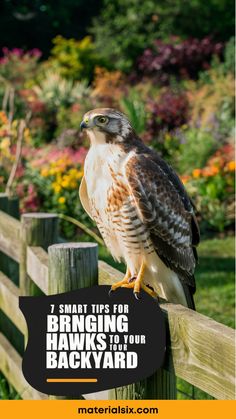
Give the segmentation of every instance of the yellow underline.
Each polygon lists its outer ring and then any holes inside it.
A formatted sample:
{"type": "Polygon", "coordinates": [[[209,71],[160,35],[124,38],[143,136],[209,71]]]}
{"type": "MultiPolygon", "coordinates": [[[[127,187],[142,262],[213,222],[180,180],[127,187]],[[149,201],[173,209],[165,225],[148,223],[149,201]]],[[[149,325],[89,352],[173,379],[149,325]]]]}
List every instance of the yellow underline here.
{"type": "Polygon", "coordinates": [[[49,382],[96,382],[98,381],[97,378],[47,378],[46,381],[49,382]]]}

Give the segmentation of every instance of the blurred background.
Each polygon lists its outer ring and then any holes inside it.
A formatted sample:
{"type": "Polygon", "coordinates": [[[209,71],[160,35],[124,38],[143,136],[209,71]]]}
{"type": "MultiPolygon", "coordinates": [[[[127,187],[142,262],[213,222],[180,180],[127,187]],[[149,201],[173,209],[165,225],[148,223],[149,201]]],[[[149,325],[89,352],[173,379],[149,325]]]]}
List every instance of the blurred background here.
{"type": "MultiPolygon", "coordinates": [[[[0,6],[0,190],[19,198],[20,212],[43,211],[61,213],[61,236],[67,240],[93,240],[98,231],[85,214],[79,201],[78,191],[83,172],[83,163],[89,145],[78,129],[84,112],[97,107],[115,107],[125,113],[144,142],[159,152],[176,170],[196,205],[202,238],[199,249],[200,261],[196,276],[197,285],[196,302],[197,310],[229,326],[234,327],[234,174],[235,170],[234,153],[234,0],[142,0],[86,0],[30,1],[2,0],[0,6]],[[75,220],[84,224],[78,228],[75,220]]],[[[17,398],[15,393],[2,376],[0,380],[0,398],[17,398]]],[[[189,398],[189,384],[179,381],[179,398],[189,398]]],[[[100,257],[122,270],[123,266],[116,265],[103,246],[100,246],[100,257]]],[[[198,389],[195,398],[210,398],[198,389]]]]}

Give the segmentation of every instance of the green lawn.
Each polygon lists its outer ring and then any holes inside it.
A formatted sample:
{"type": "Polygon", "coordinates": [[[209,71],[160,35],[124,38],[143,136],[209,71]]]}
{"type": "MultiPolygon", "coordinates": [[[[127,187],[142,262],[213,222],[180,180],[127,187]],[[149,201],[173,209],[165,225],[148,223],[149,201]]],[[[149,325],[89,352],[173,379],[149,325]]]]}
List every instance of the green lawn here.
{"type": "Polygon", "coordinates": [[[206,315],[221,323],[234,328],[235,322],[235,302],[234,298],[235,292],[235,276],[234,263],[235,247],[233,238],[227,238],[225,239],[216,239],[203,241],[199,247],[199,263],[196,274],[196,279],[197,289],[195,299],[197,311],[206,315]]]}

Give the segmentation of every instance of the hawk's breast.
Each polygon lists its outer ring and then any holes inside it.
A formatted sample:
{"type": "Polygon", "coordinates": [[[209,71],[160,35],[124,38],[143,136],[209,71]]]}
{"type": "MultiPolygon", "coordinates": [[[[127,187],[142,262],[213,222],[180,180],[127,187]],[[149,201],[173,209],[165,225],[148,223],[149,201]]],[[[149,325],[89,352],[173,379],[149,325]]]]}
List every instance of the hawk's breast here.
{"type": "Polygon", "coordinates": [[[139,259],[143,250],[148,252],[152,252],[153,248],[149,237],[149,233],[139,216],[137,206],[124,173],[126,164],[133,155],[133,153],[125,153],[119,145],[109,144],[102,144],[92,146],[86,158],[85,169],[85,175],[92,214],[96,222],[106,244],[113,256],[118,260],[122,258],[126,260],[131,258],[135,265],[134,259],[137,259],[137,264],[141,262],[139,259]]]}

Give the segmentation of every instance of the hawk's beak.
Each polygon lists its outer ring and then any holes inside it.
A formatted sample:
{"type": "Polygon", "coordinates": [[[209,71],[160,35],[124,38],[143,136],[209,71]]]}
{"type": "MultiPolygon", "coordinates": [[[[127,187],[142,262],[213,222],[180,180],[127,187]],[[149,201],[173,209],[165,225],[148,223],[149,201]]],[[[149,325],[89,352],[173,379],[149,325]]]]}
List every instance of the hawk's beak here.
{"type": "Polygon", "coordinates": [[[88,128],[88,126],[84,120],[83,120],[80,125],[80,130],[82,131],[84,129],[88,128]]]}

